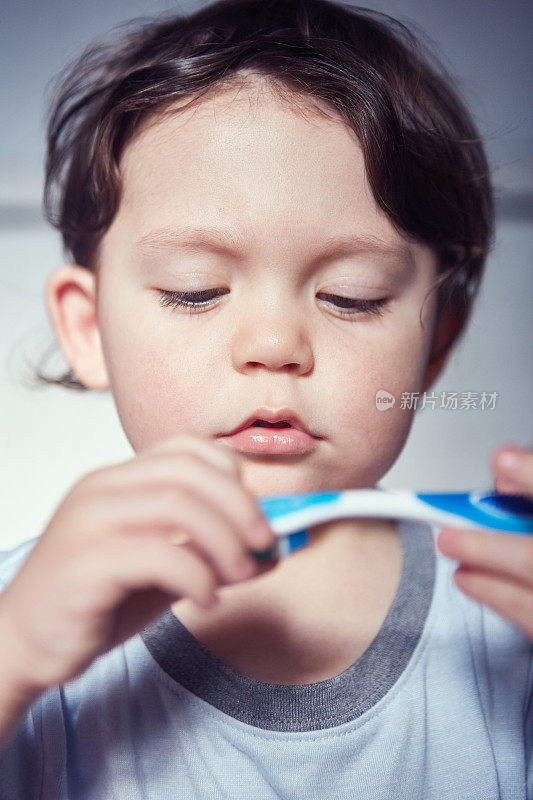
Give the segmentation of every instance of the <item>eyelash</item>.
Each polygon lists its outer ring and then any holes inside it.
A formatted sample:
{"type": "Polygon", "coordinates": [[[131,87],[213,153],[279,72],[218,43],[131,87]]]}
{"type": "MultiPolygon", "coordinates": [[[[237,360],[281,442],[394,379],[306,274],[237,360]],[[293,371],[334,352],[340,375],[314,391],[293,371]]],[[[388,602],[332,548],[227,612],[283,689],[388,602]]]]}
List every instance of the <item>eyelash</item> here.
{"type": "MultiPolygon", "coordinates": [[[[215,289],[195,292],[180,292],[165,290],[160,290],[160,304],[165,307],[169,306],[183,309],[188,313],[194,314],[194,310],[206,306],[220,290],[215,289]]],[[[382,316],[387,307],[388,299],[369,300],[357,298],[348,298],[329,293],[321,293],[324,298],[332,298],[356,305],[351,309],[339,307],[336,303],[332,303],[342,317],[355,317],[363,313],[367,313],[382,316]]]]}

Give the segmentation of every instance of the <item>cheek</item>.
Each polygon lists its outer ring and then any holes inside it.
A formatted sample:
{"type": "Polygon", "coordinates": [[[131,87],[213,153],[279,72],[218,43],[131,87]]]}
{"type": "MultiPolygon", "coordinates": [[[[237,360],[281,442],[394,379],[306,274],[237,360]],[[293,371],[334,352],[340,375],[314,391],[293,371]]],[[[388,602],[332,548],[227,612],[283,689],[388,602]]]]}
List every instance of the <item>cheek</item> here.
{"type": "Polygon", "coordinates": [[[185,430],[201,435],[208,430],[209,421],[205,399],[212,395],[214,370],[217,357],[212,346],[203,352],[196,341],[193,348],[164,337],[155,342],[149,331],[121,324],[117,320],[117,327],[102,340],[117,412],[126,435],[135,452],[156,441],[162,440],[185,430]]]}
{"type": "Polygon", "coordinates": [[[427,337],[422,328],[411,325],[384,327],[377,336],[368,335],[365,339],[344,342],[342,350],[331,363],[336,374],[331,376],[332,383],[344,386],[344,391],[338,396],[344,396],[349,402],[350,407],[354,402],[358,407],[375,407],[375,394],[380,390],[384,390],[394,395],[396,399],[395,406],[399,405],[402,392],[414,392],[419,390],[424,376],[427,354],[427,337]]]}
{"type": "Polygon", "coordinates": [[[396,458],[407,438],[413,419],[413,411],[401,406],[402,392],[418,392],[422,384],[427,354],[427,336],[422,327],[411,323],[382,328],[379,337],[369,335],[364,343],[360,341],[344,346],[342,357],[335,360],[335,375],[331,374],[331,385],[341,386],[342,390],[335,393],[332,421],[345,431],[347,445],[363,448],[369,461],[382,455],[388,460],[396,458]],[[394,396],[394,405],[381,405],[376,402],[376,395],[381,389],[394,396]]]}

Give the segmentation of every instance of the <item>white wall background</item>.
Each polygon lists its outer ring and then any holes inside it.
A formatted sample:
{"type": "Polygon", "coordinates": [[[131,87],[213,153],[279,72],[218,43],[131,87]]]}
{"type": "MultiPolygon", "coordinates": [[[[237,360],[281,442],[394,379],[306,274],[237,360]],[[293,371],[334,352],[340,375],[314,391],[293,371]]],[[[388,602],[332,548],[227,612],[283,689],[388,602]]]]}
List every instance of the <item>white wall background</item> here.
{"type": "MultiPolygon", "coordinates": [[[[52,387],[29,389],[26,379],[54,337],[44,308],[43,286],[49,272],[63,262],[59,235],[38,216],[43,181],[45,86],[56,72],[96,35],[103,33],[120,21],[170,10],[192,10],[196,3],[128,2],[53,0],[47,3],[10,1],[3,4],[0,49],[2,56],[2,137],[0,148],[0,389],[2,408],[0,467],[1,505],[0,550],[38,535],[69,488],[88,470],[134,456],[123,432],[110,393],[83,393],[52,387]]],[[[483,0],[466,3],[445,0],[390,2],[369,2],[367,6],[392,14],[407,23],[416,23],[436,44],[438,53],[456,77],[486,139],[498,191],[498,226],[496,247],[492,254],[470,328],[435,387],[434,392],[498,392],[495,410],[423,410],[417,414],[409,441],[396,464],[382,482],[383,486],[457,491],[493,487],[487,459],[498,444],[512,440],[533,446],[532,424],[533,372],[531,368],[533,280],[533,123],[531,109],[532,50],[530,40],[533,6],[530,2],[483,0]]],[[[46,363],[49,371],[67,365],[59,355],[46,363]]]]}

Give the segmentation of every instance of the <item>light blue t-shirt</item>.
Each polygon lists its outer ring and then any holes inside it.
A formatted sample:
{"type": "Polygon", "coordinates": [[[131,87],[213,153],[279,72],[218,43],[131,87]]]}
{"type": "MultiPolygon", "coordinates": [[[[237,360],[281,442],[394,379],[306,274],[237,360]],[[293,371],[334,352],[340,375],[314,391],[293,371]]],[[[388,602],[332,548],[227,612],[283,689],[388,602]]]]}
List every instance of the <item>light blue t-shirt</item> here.
{"type": "MultiPolygon", "coordinates": [[[[83,674],[60,687],[50,688],[36,701],[0,755],[0,800],[170,800],[204,798],[220,800],[401,800],[533,800],[533,644],[512,625],[457,590],[451,577],[456,564],[435,551],[433,540],[438,530],[420,522],[397,522],[404,557],[399,587],[385,620],[371,644],[355,663],[334,678],[307,685],[278,685],[252,680],[223,663],[194,637],[170,611],[123,644],[95,660],[83,674]]],[[[0,580],[7,585],[37,540],[0,554],[0,580]]]]}

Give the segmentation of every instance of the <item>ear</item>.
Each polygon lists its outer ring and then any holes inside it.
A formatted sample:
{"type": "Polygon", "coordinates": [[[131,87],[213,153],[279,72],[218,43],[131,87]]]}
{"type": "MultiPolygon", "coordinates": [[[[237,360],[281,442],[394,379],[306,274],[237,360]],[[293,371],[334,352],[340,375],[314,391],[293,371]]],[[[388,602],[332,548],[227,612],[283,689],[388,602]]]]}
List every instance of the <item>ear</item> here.
{"type": "Polygon", "coordinates": [[[427,391],[434,383],[443,369],[451,350],[451,347],[459,329],[459,319],[456,311],[450,304],[441,311],[436,323],[422,386],[422,391],[427,391]]]}
{"type": "Polygon", "coordinates": [[[45,301],[49,318],[62,352],[70,367],[76,376],[87,388],[104,390],[109,388],[109,381],[102,348],[97,313],[96,290],[96,277],[90,269],[67,263],[50,273],[45,285],[45,301]]]}

